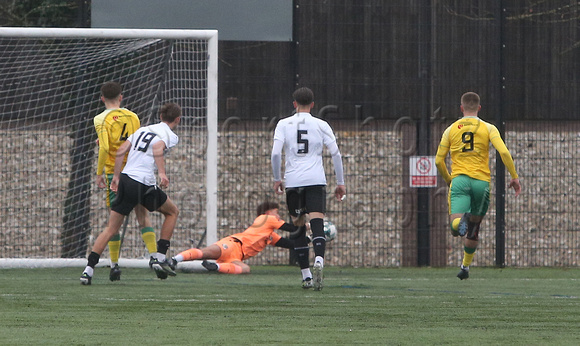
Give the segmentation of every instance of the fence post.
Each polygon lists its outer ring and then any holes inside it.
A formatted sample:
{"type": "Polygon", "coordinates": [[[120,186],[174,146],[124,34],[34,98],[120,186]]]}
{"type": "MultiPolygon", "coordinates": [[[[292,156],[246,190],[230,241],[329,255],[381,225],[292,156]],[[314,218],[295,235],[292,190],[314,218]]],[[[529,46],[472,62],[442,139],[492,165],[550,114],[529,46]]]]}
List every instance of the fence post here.
{"type": "MultiPolygon", "coordinates": [[[[496,257],[495,261],[497,267],[505,267],[505,196],[506,192],[505,173],[505,168],[503,163],[499,154],[496,154],[496,190],[495,194],[496,198],[496,257]]],[[[496,125],[501,135],[505,138],[505,132],[504,113],[507,107],[506,86],[506,66],[505,51],[506,47],[505,34],[505,30],[506,10],[504,0],[500,0],[500,13],[498,17],[499,45],[499,70],[500,74],[499,83],[499,108],[496,114],[496,125]]]]}
{"type": "MultiPolygon", "coordinates": [[[[430,144],[431,92],[431,29],[432,14],[431,9],[431,0],[424,0],[420,11],[418,28],[419,38],[419,65],[418,76],[421,86],[421,103],[419,123],[417,137],[417,147],[419,155],[426,156],[430,154],[429,151],[430,144]]],[[[417,197],[417,266],[430,266],[430,235],[429,198],[430,188],[418,188],[417,197]]]]}

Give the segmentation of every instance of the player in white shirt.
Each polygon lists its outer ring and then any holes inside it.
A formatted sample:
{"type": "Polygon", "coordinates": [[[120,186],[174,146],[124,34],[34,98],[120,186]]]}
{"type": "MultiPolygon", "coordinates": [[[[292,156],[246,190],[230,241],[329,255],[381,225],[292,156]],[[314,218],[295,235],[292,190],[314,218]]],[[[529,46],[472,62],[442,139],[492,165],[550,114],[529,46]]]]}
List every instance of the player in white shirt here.
{"type": "Polygon", "coordinates": [[[274,179],[274,190],[276,194],[286,194],[286,200],[290,215],[297,226],[301,226],[301,231],[295,240],[295,249],[303,278],[302,287],[306,289],[312,287],[316,290],[321,290],[323,285],[323,277],[322,272],[324,264],[325,245],[324,226],[324,216],[326,212],[326,180],[322,158],[323,149],[325,145],[332,157],[336,178],[335,196],[338,201],[342,201],[346,194],[341,154],[336,142],[336,138],[329,124],[324,120],[313,117],[310,112],[314,105],[314,93],[308,88],[304,87],[298,89],[293,93],[295,114],[278,122],[275,130],[273,147],[271,156],[274,179]],[[314,276],[310,270],[309,261],[309,250],[304,223],[305,216],[310,219],[310,227],[312,231],[312,241],[315,257],[313,268],[314,276]],[[281,171],[281,159],[283,148],[285,156],[285,177],[286,188],[282,182],[281,171]]]}
{"type": "Polygon", "coordinates": [[[117,196],[112,204],[108,226],[97,238],[88,259],[87,265],[80,279],[82,285],[90,285],[95,268],[107,243],[119,230],[126,216],[139,204],[143,206],[150,211],[158,211],[164,215],[164,221],[161,228],[160,237],[157,243],[157,252],[151,255],[150,267],[154,269],[158,278],[166,279],[168,275],[176,276],[173,266],[166,257],[179,212],[178,208],[160,188],[168,188],[169,180],[166,174],[164,155],[166,151],[178,144],[178,136],[172,131],[180,123],[181,109],[177,104],[169,103],[161,107],[160,113],[161,123],[140,128],[127,139],[118,149],[115,164],[114,176],[111,182],[111,190],[116,192],[117,196]],[[128,153],[127,162],[122,170],[124,157],[128,153]],[[159,188],[155,174],[157,168],[159,179],[159,188]]]}

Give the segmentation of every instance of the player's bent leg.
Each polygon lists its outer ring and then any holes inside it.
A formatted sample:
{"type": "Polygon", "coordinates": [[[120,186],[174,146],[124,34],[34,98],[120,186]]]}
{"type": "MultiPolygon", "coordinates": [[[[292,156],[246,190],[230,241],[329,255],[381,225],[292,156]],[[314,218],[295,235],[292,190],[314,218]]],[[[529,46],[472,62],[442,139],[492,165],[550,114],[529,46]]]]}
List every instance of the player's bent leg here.
{"type": "Polygon", "coordinates": [[[451,233],[453,237],[458,237],[459,235],[458,228],[460,220],[460,218],[454,218],[450,223],[450,227],[451,233]]]}
{"type": "Polygon", "coordinates": [[[457,276],[460,280],[463,280],[469,278],[469,267],[472,262],[477,248],[478,242],[479,241],[467,238],[464,241],[464,255],[461,266],[461,269],[457,276]]]}
{"type": "Polygon", "coordinates": [[[87,265],[82,274],[80,278],[80,283],[83,285],[91,285],[92,277],[94,273],[94,269],[97,264],[99,263],[100,256],[101,255],[95,252],[91,252],[88,257],[87,261],[87,265]]]}
{"type": "Polygon", "coordinates": [[[156,210],[163,214],[165,218],[162,225],[160,235],[160,239],[170,240],[172,236],[177,220],[179,214],[179,210],[177,206],[173,202],[169,197],[161,207],[156,210]]]}
{"type": "Polygon", "coordinates": [[[110,260],[111,262],[111,267],[113,267],[117,264],[118,264],[120,253],[121,243],[121,239],[120,234],[115,234],[108,242],[110,260]]]}
{"type": "Polygon", "coordinates": [[[459,219],[458,227],[457,231],[458,231],[459,236],[463,237],[467,234],[469,226],[469,221],[471,217],[471,213],[464,213],[460,220],[459,219]]]}
{"type": "Polygon", "coordinates": [[[110,281],[119,281],[121,276],[121,270],[118,264],[120,254],[121,242],[121,238],[119,234],[115,234],[108,243],[111,266],[109,277],[110,281]]]}
{"type": "Polygon", "coordinates": [[[312,231],[312,243],[315,256],[324,258],[325,252],[326,242],[326,238],[324,234],[324,223],[323,218],[317,217],[315,218],[313,217],[310,222],[310,226],[312,231]]]}
{"type": "Polygon", "coordinates": [[[450,215],[449,216],[449,223],[451,231],[452,236],[457,237],[459,236],[458,230],[459,222],[463,214],[459,213],[455,213],[450,215]]]}
{"type": "MultiPolygon", "coordinates": [[[[302,278],[302,288],[307,289],[313,287],[312,278],[312,274],[310,270],[309,259],[309,248],[307,244],[304,246],[297,246],[294,248],[296,255],[296,259],[301,270],[302,278]]],[[[301,241],[305,242],[305,238],[301,241]]]]}
{"type": "Polygon", "coordinates": [[[175,268],[175,264],[173,261],[169,261],[166,257],[167,251],[170,246],[170,242],[179,212],[177,206],[167,197],[164,203],[156,210],[164,215],[164,220],[161,229],[160,238],[157,242],[157,250],[150,258],[149,266],[154,270],[159,279],[166,279],[168,275],[171,276],[176,276],[175,268]]]}
{"type": "Polygon", "coordinates": [[[108,242],[112,239],[114,235],[118,234],[120,228],[124,220],[125,216],[121,214],[114,211],[111,211],[108,225],[105,229],[97,238],[93,246],[92,251],[97,253],[101,255],[107,245],[108,242]]]}
{"type": "Polygon", "coordinates": [[[137,205],[134,209],[137,220],[141,228],[141,236],[150,255],[156,251],[156,238],[155,231],[153,227],[149,217],[149,213],[146,208],[141,205],[137,205]]]}
{"type": "Polygon", "coordinates": [[[191,261],[201,259],[203,258],[203,252],[199,249],[195,248],[191,248],[182,252],[175,256],[173,257],[175,258],[177,262],[186,261],[191,261]]]}
{"type": "Polygon", "coordinates": [[[142,239],[150,255],[156,251],[156,235],[153,227],[145,227],[140,230],[142,239]]]}
{"type": "Polygon", "coordinates": [[[323,273],[326,239],[324,235],[323,222],[324,214],[316,212],[317,213],[310,213],[311,219],[310,223],[312,232],[312,242],[315,256],[315,260],[312,271],[313,277],[313,286],[315,291],[320,291],[323,287],[323,282],[324,278],[323,273]]]}
{"type": "Polygon", "coordinates": [[[462,263],[463,266],[468,267],[472,262],[478,245],[478,241],[476,240],[469,239],[465,239],[464,244],[464,255],[462,263]]]}

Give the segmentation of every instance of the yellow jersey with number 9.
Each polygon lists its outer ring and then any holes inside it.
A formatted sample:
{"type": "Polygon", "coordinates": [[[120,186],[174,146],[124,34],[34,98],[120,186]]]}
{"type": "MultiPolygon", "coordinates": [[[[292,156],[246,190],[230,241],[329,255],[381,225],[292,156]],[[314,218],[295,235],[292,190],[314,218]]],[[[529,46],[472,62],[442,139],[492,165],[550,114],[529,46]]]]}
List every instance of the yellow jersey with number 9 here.
{"type": "Polygon", "coordinates": [[[497,128],[493,125],[482,120],[478,117],[474,116],[465,116],[455,122],[444,131],[437,154],[436,162],[444,159],[449,151],[451,158],[451,179],[459,175],[466,175],[475,179],[487,181],[491,180],[489,164],[489,146],[491,142],[501,156],[503,162],[513,178],[518,178],[513,160],[497,128]]]}
{"type": "MultiPolygon", "coordinates": [[[[97,169],[97,175],[103,174],[103,169],[105,174],[114,174],[115,159],[117,151],[121,144],[126,141],[128,137],[140,128],[140,120],[136,114],[124,108],[117,109],[108,109],[96,116],[93,121],[98,136],[99,146],[99,151],[97,169]]],[[[127,161],[125,157],[124,163],[127,161]]]]}

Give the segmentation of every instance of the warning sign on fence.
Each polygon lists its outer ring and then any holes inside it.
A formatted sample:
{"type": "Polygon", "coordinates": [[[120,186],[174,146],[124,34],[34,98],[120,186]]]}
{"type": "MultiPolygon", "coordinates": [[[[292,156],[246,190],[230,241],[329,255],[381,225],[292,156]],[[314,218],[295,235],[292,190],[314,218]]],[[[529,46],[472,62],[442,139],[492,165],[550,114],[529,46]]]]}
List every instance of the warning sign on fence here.
{"type": "Polygon", "coordinates": [[[437,187],[437,170],[435,164],[435,156],[411,156],[409,160],[410,166],[410,187],[437,187]]]}

